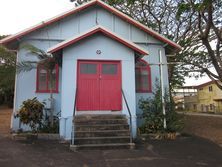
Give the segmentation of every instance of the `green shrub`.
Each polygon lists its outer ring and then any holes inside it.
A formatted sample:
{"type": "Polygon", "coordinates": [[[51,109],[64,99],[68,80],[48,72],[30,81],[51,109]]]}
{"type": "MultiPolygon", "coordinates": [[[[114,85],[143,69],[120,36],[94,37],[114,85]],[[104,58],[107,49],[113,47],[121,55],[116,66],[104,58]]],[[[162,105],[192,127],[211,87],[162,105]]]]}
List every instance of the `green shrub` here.
{"type": "Polygon", "coordinates": [[[143,112],[143,116],[144,122],[142,126],[140,128],[140,132],[143,133],[156,133],[173,132],[177,132],[182,130],[183,128],[183,119],[181,115],[177,114],[174,110],[174,105],[171,101],[170,95],[166,93],[164,98],[165,102],[165,107],[166,113],[165,117],[167,126],[166,130],[164,127],[164,115],[162,109],[161,91],[160,87],[157,83],[156,85],[156,89],[153,94],[153,98],[144,99],[140,99],[139,103],[139,107],[143,112]]]}
{"type": "Polygon", "coordinates": [[[37,132],[40,127],[42,123],[43,115],[44,104],[38,101],[36,97],[32,99],[29,99],[23,102],[20,109],[17,114],[16,117],[19,117],[21,122],[22,123],[30,126],[33,132],[37,132]]]}
{"type": "Polygon", "coordinates": [[[53,122],[54,122],[52,128],[50,125],[49,116],[45,116],[45,118],[41,127],[39,130],[40,132],[45,133],[59,133],[59,120],[58,116],[54,116],[53,119],[54,119],[53,122]]]}

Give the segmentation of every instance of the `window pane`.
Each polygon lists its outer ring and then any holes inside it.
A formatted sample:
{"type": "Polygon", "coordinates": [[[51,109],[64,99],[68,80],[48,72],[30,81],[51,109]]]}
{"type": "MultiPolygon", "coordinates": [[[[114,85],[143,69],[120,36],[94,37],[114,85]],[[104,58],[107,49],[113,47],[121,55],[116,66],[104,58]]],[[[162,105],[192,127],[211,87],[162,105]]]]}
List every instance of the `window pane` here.
{"type": "Polygon", "coordinates": [[[148,88],[149,84],[148,83],[148,76],[144,76],[143,74],[141,81],[142,80],[141,86],[142,84],[141,88],[142,87],[143,90],[148,90],[149,86],[148,88]]]}
{"type": "Polygon", "coordinates": [[[80,64],[80,73],[83,74],[96,74],[97,72],[97,65],[95,64],[91,64],[83,63],[85,64],[80,64]]]}
{"type": "MultiPolygon", "coordinates": [[[[52,90],[56,90],[56,70],[55,68],[52,72],[52,90]]],[[[48,85],[49,83],[48,87],[50,88],[50,80],[49,82],[48,85]]],[[[50,90],[50,89],[49,88],[49,90],[50,90]]]]}
{"type": "Polygon", "coordinates": [[[47,90],[47,71],[45,69],[41,69],[39,70],[39,74],[38,83],[39,81],[38,89],[41,90],[47,90]]]}
{"type": "Polygon", "coordinates": [[[136,69],[135,74],[136,72],[136,79],[135,77],[136,81],[136,90],[140,90],[141,89],[140,80],[140,70],[136,69]]]}
{"type": "Polygon", "coordinates": [[[117,74],[117,67],[118,69],[117,64],[102,64],[102,74],[111,74],[112,75],[117,74]]]}
{"type": "Polygon", "coordinates": [[[135,76],[136,82],[136,90],[139,91],[149,91],[149,83],[150,85],[149,80],[149,73],[148,69],[135,68],[137,69],[135,70],[136,78],[135,76]]]}

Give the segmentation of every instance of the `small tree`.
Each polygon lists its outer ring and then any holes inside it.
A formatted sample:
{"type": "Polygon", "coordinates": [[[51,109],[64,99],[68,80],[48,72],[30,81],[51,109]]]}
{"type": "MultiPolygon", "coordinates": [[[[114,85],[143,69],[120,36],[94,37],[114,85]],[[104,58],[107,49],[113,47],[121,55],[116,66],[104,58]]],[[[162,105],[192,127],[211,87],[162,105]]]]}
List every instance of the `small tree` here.
{"type": "Polygon", "coordinates": [[[36,97],[32,99],[29,99],[23,102],[21,107],[16,116],[20,118],[20,120],[22,123],[30,126],[33,132],[37,132],[40,127],[42,123],[43,118],[43,114],[44,104],[38,101],[36,97]]]}
{"type": "MultiPolygon", "coordinates": [[[[15,52],[11,51],[10,51],[4,47],[5,46],[0,45],[0,97],[2,97],[2,103],[7,103],[11,108],[13,105],[14,86],[15,77],[16,65],[16,56],[15,52]]],[[[1,35],[0,38],[1,40],[1,35]]],[[[0,102],[1,104],[1,99],[0,102]]]]}
{"type": "Polygon", "coordinates": [[[153,98],[143,99],[142,98],[139,102],[139,107],[143,112],[143,116],[144,122],[141,128],[140,129],[142,133],[156,133],[171,132],[175,132],[179,131],[183,129],[183,121],[180,115],[175,112],[174,110],[174,106],[168,93],[165,94],[166,113],[165,117],[166,119],[167,127],[168,128],[164,129],[164,115],[162,110],[161,91],[159,84],[156,84],[156,89],[153,94],[153,98]]]}

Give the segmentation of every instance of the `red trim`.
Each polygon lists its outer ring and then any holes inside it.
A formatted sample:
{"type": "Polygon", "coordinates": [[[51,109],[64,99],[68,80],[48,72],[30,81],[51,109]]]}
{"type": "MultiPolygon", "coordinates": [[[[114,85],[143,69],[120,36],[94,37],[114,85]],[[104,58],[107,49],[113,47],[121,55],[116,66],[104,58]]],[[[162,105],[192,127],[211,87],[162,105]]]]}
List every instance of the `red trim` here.
{"type": "Polygon", "coordinates": [[[156,32],[150,29],[142,24],[138,22],[126,15],[114,8],[104,3],[99,0],[95,0],[88,3],[66,13],[58,16],[54,18],[44,22],[45,23],[40,24],[28,29],[27,30],[8,37],[0,41],[1,44],[5,44],[12,41],[17,39],[40,28],[44,27],[62,19],[70,15],[74,14],[87,8],[96,4],[99,5],[105,9],[106,9],[117,16],[123,19],[137,27],[146,32],[152,36],[170,45],[175,48],[179,51],[181,50],[181,47],[177,44],[166,38],[162,36],[156,32]]]}
{"type": "MultiPolygon", "coordinates": [[[[151,70],[150,66],[145,60],[141,59],[139,61],[144,63],[148,66],[142,67],[144,66],[138,67],[136,67],[136,70],[139,70],[140,75],[143,70],[149,71],[148,72],[148,79],[147,77],[148,83],[148,87],[149,85],[148,89],[146,89],[140,88],[135,91],[138,93],[151,93],[152,91],[152,83],[151,74],[151,70]]],[[[140,77],[142,76],[138,76],[141,78],[139,78],[140,82],[143,82],[142,78],[140,77]]]]}
{"type": "MultiPolygon", "coordinates": [[[[46,90],[39,90],[39,78],[38,80],[39,76],[39,71],[41,68],[41,67],[39,64],[37,68],[36,81],[36,93],[50,93],[49,86],[48,88],[49,84],[49,75],[47,70],[46,77],[46,86],[47,84],[46,88],[47,86],[46,90]]],[[[55,66],[56,72],[56,89],[51,92],[53,93],[59,93],[58,88],[59,90],[59,66],[57,65],[55,66]]]]}
{"type": "Polygon", "coordinates": [[[56,45],[59,47],[56,47],[56,46],[47,52],[52,53],[54,53],[62,49],[79,41],[92,35],[96,33],[101,32],[107,36],[117,41],[134,50],[142,55],[148,55],[148,52],[143,51],[143,50],[138,47],[134,46],[134,44],[132,44],[129,42],[120,37],[119,37],[116,35],[108,31],[101,27],[96,27],[98,28],[93,29],[90,31],[82,35],[70,40],[62,42],[63,43],[56,45]]]}

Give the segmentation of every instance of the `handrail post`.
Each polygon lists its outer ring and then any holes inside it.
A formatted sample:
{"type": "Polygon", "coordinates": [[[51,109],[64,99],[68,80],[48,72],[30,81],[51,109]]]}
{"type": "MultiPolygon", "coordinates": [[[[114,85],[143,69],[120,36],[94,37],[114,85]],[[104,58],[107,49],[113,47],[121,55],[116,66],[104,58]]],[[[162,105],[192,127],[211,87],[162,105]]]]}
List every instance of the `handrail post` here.
{"type": "Polygon", "coordinates": [[[129,106],[124,93],[123,89],[121,89],[124,100],[127,108],[130,119],[130,126],[129,124],[130,128],[130,143],[134,142],[133,141],[133,137],[132,126],[132,117],[129,106]]]}
{"type": "Polygon", "coordinates": [[[71,141],[71,144],[74,145],[74,121],[76,109],[77,95],[77,89],[76,87],[75,94],[75,99],[74,104],[73,115],[72,126],[71,139],[72,137],[71,141]]]}

